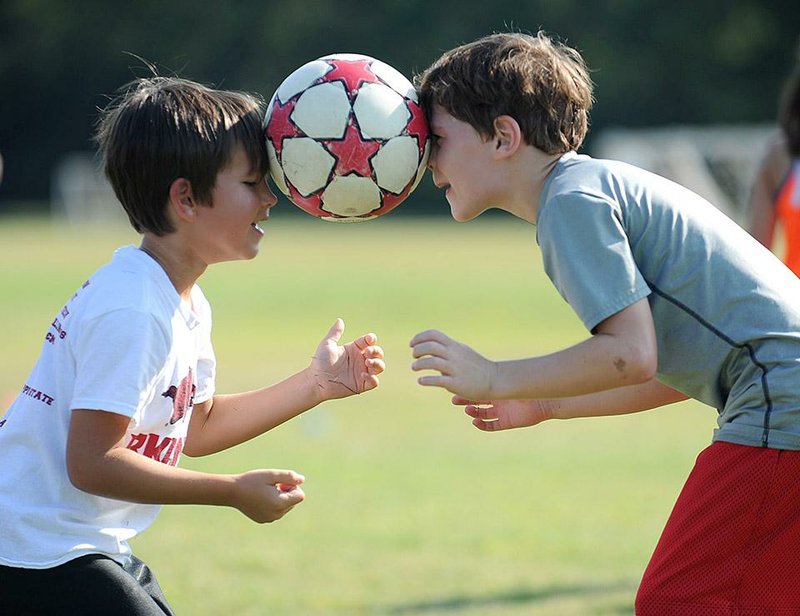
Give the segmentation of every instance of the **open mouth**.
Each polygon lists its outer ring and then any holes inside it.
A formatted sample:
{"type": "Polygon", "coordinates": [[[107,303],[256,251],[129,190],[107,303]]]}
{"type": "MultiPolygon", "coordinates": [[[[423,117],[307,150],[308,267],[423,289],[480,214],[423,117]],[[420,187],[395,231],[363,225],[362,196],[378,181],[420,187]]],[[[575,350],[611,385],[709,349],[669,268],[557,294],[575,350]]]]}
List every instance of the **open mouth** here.
{"type": "Polygon", "coordinates": [[[264,232],[260,225],[257,223],[251,223],[251,227],[255,229],[255,231],[259,233],[260,235],[264,235],[264,232]]]}

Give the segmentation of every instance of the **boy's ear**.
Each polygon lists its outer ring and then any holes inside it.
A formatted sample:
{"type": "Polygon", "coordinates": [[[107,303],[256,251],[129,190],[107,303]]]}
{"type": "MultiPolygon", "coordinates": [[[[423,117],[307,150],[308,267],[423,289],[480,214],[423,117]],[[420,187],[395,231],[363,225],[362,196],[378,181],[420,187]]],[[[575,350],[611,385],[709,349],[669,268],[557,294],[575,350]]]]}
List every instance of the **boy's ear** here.
{"type": "Polygon", "coordinates": [[[523,143],[522,131],[517,121],[512,117],[508,115],[501,115],[494,119],[494,128],[495,132],[494,137],[496,155],[504,158],[514,154],[523,143]]]}
{"type": "Polygon", "coordinates": [[[169,200],[170,208],[176,217],[180,220],[190,222],[194,219],[195,213],[195,202],[191,182],[184,178],[178,178],[170,184],[169,195],[169,200]]]}

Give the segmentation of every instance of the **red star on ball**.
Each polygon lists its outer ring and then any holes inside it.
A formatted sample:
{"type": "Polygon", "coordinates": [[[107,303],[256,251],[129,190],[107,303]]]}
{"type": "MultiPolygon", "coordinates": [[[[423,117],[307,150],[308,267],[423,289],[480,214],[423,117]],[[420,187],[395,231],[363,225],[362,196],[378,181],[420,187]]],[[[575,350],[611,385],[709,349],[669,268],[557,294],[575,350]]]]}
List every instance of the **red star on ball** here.
{"type": "Polygon", "coordinates": [[[424,114],[420,105],[412,101],[408,101],[407,106],[411,114],[411,118],[407,125],[407,133],[416,138],[421,156],[424,151],[425,144],[429,136],[429,126],[424,114]]]}
{"type": "Polygon", "coordinates": [[[336,166],[335,173],[340,176],[355,173],[363,177],[371,177],[371,168],[369,162],[381,147],[380,142],[363,139],[352,119],[348,124],[343,140],[324,141],[325,148],[336,158],[336,166]]]}
{"type": "Polygon", "coordinates": [[[369,69],[369,61],[363,60],[345,60],[338,59],[334,60],[328,60],[329,64],[334,67],[332,71],[328,72],[325,76],[326,81],[340,80],[344,81],[348,94],[352,94],[359,88],[362,83],[381,83],[379,79],[369,69]]]}
{"type": "Polygon", "coordinates": [[[289,197],[291,201],[307,212],[315,216],[326,215],[325,211],[322,209],[321,194],[315,193],[305,196],[300,193],[293,185],[286,183],[289,190],[289,197]]]}
{"type": "Polygon", "coordinates": [[[299,131],[293,122],[290,117],[296,102],[295,100],[289,100],[285,105],[281,105],[276,97],[272,110],[271,115],[266,128],[266,135],[272,143],[275,149],[279,154],[282,150],[283,140],[288,137],[293,137],[298,135],[299,131]]]}

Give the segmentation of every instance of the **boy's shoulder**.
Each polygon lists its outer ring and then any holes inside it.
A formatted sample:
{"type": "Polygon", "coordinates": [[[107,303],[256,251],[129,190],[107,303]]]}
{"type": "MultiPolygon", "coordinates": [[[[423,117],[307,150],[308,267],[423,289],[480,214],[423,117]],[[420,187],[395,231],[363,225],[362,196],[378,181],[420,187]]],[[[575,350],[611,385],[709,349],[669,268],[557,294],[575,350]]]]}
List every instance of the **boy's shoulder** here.
{"type": "Polygon", "coordinates": [[[678,197],[686,198],[693,193],[684,187],[656,173],[621,160],[594,158],[588,155],[568,152],[559,159],[544,185],[542,196],[542,203],[564,193],[591,195],[626,201],[645,194],[658,195],[667,200],[678,197]]]}
{"type": "Polygon", "coordinates": [[[89,318],[113,311],[124,310],[151,312],[157,313],[162,309],[173,310],[180,302],[180,298],[162,268],[150,256],[133,246],[127,246],[116,250],[111,260],[99,268],[81,287],[72,299],[77,300],[84,296],[85,301],[81,302],[85,317],[89,318]]]}
{"type": "Polygon", "coordinates": [[[587,177],[604,176],[611,174],[639,176],[648,172],[625,161],[592,157],[592,156],[571,151],[566,153],[559,158],[554,169],[554,176],[556,177],[565,173],[582,175],[587,177]]]}
{"type": "Polygon", "coordinates": [[[546,203],[558,195],[565,193],[589,193],[606,192],[609,186],[618,181],[639,180],[642,170],[621,161],[594,158],[590,156],[572,151],[560,156],[544,184],[542,194],[542,203],[546,203]]]}

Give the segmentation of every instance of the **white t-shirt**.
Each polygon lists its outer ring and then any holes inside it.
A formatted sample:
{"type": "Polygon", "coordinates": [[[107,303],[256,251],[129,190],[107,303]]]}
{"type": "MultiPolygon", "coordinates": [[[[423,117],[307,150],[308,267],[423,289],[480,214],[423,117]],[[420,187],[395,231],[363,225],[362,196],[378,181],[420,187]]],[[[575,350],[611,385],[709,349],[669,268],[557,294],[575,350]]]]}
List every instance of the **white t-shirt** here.
{"type": "Polygon", "coordinates": [[[131,450],[170,465],[177,465],[183,446],[193,405],[210,399],[214,392],[215,360],[211,342],[211,308],[198,286],[192,288],[190,304],[183,302],[161,266],[150,257],[131,245],[116,251],[111,262],[100,268],[59,310],[48,329],[39,359],[10,409],[0,419],[0,564],[31,568],[49,568],[87,554],[102,553],[124,563],[130,553],[129,540],[152,523],[161,506],[136,504],[92,495],[73,487],[66,472],[66,442],[72,409],[102,410],[131,417],[124,443],[131,450]]]}

